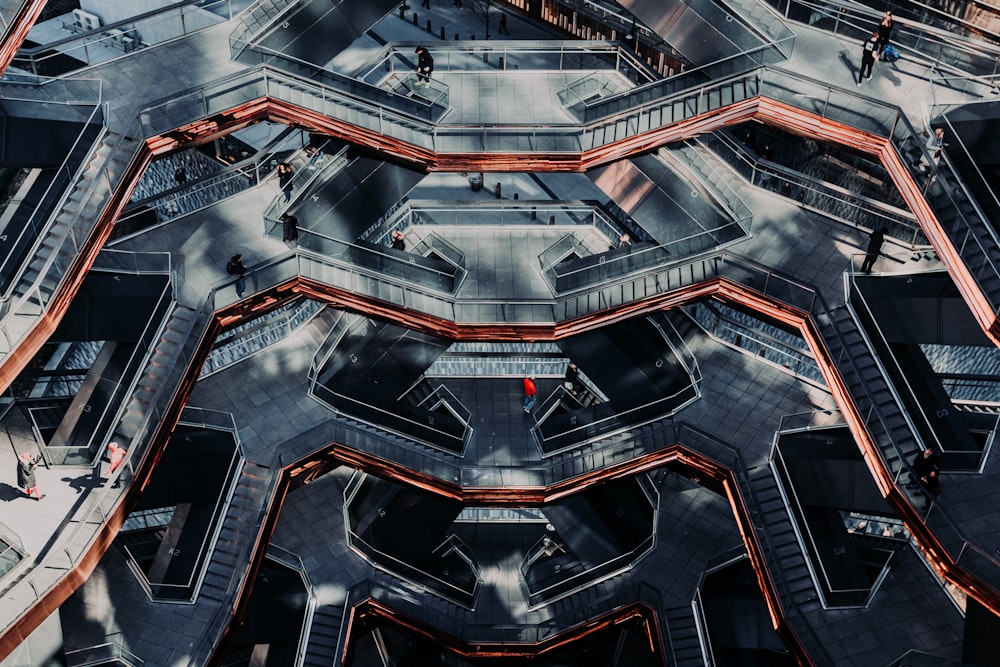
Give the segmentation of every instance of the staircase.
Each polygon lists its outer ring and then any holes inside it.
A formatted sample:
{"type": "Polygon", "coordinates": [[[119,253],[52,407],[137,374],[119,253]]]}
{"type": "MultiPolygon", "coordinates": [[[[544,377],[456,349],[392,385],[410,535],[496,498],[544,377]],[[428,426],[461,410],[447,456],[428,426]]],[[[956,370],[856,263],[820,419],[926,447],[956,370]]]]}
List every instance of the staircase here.
{"type": "Polygon", "coordinates": [[[680,75],[669,80],[669,85],[658,81],[655,87],[641,88],[597,104],[588,109],[585,120],[597,120],[584,135],[581,150],[591,150],[647,132],[717,111],[723,107],[750,99],[760,94],[760,83],[757,70],[717,83],[710,82],[708,73],[692,70],[692,76],[680,75]],[[660,99],[640,107],[639,95],[660,99]]]}
{"type": "Polygon", "coordinates": [[[116,432],[127,442],[133,442],[148,424],[149,417],[163,411],[170,396],[163,397],[164,391],[169,392],[181,384],[181,379],[192,359],[193,354],[207,323],[207,317],[189,308],[175,304],[174,308],[152,346],[153,352],[131,396],[128,400],[116,432]]]}
{"type": "MultiPolygon", "coordinates": [[[[960,180],[952,171],[945,158],[936,165],[937,176],[926,190],[925,198],[942,228],[988,301],[994,314],[1000,313],[1000,246],[990,222],[982,213],[980,208],[969,197],[960,180]]],[[[899,147],[905,161],[909,162],[904,148],[905,144],[899,147]]],[[[921,181],[921,176],[915,176],[917,182],[921,181]]]]}
{"type": "Polygon", "coordinates": [[[258,0],[255,5],[244,12],[242,20],[230,35],[231,58],[235,60],[255,39],[261,36],[273,25],[277,23],[276,19],[283,13],[299,4],[296,0],[258,0]]]}
{"type": "MultiPolygon", "coordinates": [[[[904,483],[907,478],[905,472],[908,462],[913,460],[923,447],[911,428],[875,356],[868,346],[862,332],[847,306],[841,306],[830,311],[817,314],[815,319],[832,359],[840,359],[838,370],[860,415],[868,416],[866,425],[890,474],[904,483]]],[[[920,489],[907,490],[903,484],[896,484],[915,507],[920,507],[925,498],[920,489]]]]}
{"type": "Polygon", "coordinates": [[[747,493],[741,490],[744,499],[750,509],[755,531],[761,538],[761,544],[771,546],[764,549],[766,562],[785,606],[793,605],[800,611],[812,611],[820,608],[819,596],[810,572],[806,557],[797,538],[792,519],[778,485],[777,480],[770,467],[761,465],[749,473],[747,493]]]}
{"type": "Polygon", "coordinates": [[[218,537],[199,592],[199,597],[219,603],[226,610],[235,602],[232,597],[244,576],[260,538],[260,532],[278,476],[276,472],[252,462],[245,462],[225,514],[218,537]]]}
{"type": "Polygon", "coordinates": [[[336,663],[341,625],[345,611],[343,606],[331,605],[318,605],[314,612],[309,630],[308,640],[301,667],[330,667],[336,663]]]}
{"type": "Polygon", "coordinates": [[[10,293],[0,309],[0,324],[7,335],[0,347],[0,353],[9,352],[36,323],[40,314],[46,308],[87,239],[93,233],[93,227],[138,149],[138,142],[108,131],[78,173],[74,182],[69,188],[44,232],[27,255],[30,259],[13,281],[10,293]]]}
{"type": "Polygon", "coordinates": [[[673,667],[704,667],[706,663],[704,658],[701,638],[692,608],[687,606],[669,608],[663,611],[663,620],[669,640],[670,659],[667,663],[673,667]]]}

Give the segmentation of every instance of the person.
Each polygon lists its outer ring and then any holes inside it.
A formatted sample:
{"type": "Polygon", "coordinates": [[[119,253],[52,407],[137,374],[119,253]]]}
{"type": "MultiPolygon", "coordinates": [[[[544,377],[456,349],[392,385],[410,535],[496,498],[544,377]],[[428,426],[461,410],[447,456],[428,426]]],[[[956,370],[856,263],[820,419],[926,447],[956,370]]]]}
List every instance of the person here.
{"type": "Polygon", "coordinates": [[[894,22],[891,11],[886,11],[884,16],[881,20],[877,27],[878,38],[877,47],[877,51],[880,59],[889,43],[894,22]]]}
{"type": "MultiPolygon", "coordinates": [[[[765,169],[761,169],[760,182],[761,187],[765,187],[771,190],[771,174],[765,169]]],[[[773,157],[773,150],[769,145],[765,145],[760,153],[760,157],[765,160],[771,161],[773,157]]]]}
{"type": "Polygon", "coordinates": [[[567,368],[565,373],[565,377],[567,388],[573,395],[577,395],[581,387],[581,384],[579,378],[579,371],[577,365],[574,363],[570,363],[567,368]]]}
{"type": "Polygon", "coordinates": [[[509,32],[507,26],[507,17],[506,13],[501,12],[499,20],[498,34],[504,34],[509,36],[509,32]]]}
{"type": "Polygon", "coordinates": [[[913,165],[921,171],[927,171],[931,165],[927,160],[927,154],[930,154],[933,165],[936,166],[939,162],[943,153],[943,148],[947,145],[944,140],[945,138],[945,132],[944,128],[938,127],[928,139],[925,145],[926,153],[921,153],[918,161],[913,165]]]}
{"type": "MultiPolygon", "coordinates": [[[[938,463],[940,456],[932,450],[928,448],[923,450],[917,454],[911,466],[913,473],[917,480],[927,477],[933,471],[939,471],[938,463]]],[[[912,483],[907,485],[910,488],[915,488],[916,484],[912,483]]]]}
{"type": "Polygon", "coordinates": [[[630,236],[627,232],[620,235],[618,241],[617,248],[625,248],[631,246],[631,240],[630,236]]]}
{"type": "Polygon", "coordinates": [[[454,0],[453,5],[454,7],[459,8],[463,8],[462,0],[454,0]]]}
{"type": "Polygon", "coordinates": [[[524,398],[523,409],[525,413],[530,413],[536,401],[537,390],[534,376],[529,376],[524,378],[523,383],[524,398]]]}
{"type": "Polygon", "coordinates": [[[36,481],[35,468],[41,459],[41,456],[34,457],[28,452],[24,452],[19,455],[17,474],[17,485],[23,489],[28,497],[40,500],[45,497],[45,494],[41,494],[36,481]]]}
{"type": "Polygon", "coordinates": [[[286,203],[290,202],[293,186],[292,182],[293,172],[293,168],[287,163],[283,162],[278,165],[277,171],[279,182],[279,186],[283,195],[283,201],[286,203]]]}
{"type": "Polygon", "coordinates": [[[323,150],[319,147],[311,144],[305,148],[305,155],[310,158],[307,163],[307,170],[316,170],[316,163],[322,163],[323,159],[323,150]]]}
{"type": "Polygon", "coordinates": [[[425,47],[420,46],[415,50],[418,55],[417,72],[417,85],[428,85],[431,74],[434,68],[434,62],[432,57],[425,47]]]}
{"type": "Polygon", "coordinates": [[[870,273],[879,254],[884,241],[885,234],[888,234],[888,229],[884,227],[880,229],[873,230],[870,235],[866,255],[861,268],[862,272],[866,273],[870,273]]]}
{"type": "Polygon", "coordinates": [[[859,74],[857,86],[860,87],[864,79],[871,80],[873,64],[878,58],[877,46],[879,38],[879,34],[876,30],[863,45],[861,66],[859,70],[859,74]]]}
{"type": "Polygon", "coordinates": [[[397,230],[393,230],[391,237],[392,238],[391,245],[392,248],[398,250],[405,251],[406,248],[404,235],[401,231],[397,230]]]}
{"type": "Polygon", "coordinates": [[[229,260],[226,267],[227,274],[238,276],[235,286],[238,298],[243,298],[245,287],[245,280],[244,275],[247,269],[243,263],[242,254],[234,254],[229,260]]]}
{"type": "Polygon", "coordinates": [[[282,240],[287,243],[297,241],[298,237],[297,217],[286,212],[282,214],[279,218],[281,220],[283,232],[282,240]]]}
{"type": "Polygon", "coordinates": [[[177,184],[181,185],[187,182],[187,177],[185,168],[182,166],[177,166],[174,173],[174,179],[177,184]]]}
{"type": "MultiPolygon", "coordinates": [[[[109,467],[103,476],[110,478],[118,469],[124,461],[126,454],[126,450],[113,441],[108,445],[109,463],[109,467]]],[[[120,477],[115,479],[112,488],[119,488],[120,484],[120,477]]]]}
{"type": "Polygon", "coordinates": [[[920,477],[920,481],[924,488],[930,495],[925,500],[924,510],[929,509],[932,498],[940,495],[942,490],[940,485],[939,472],[936,470],[931,470],[927,475],[920,477]]]}
{"type": "Polygon", "coordinates": [[[430,7],[430,0],[422,0],[422,2],[421,7],[429,9],[430,7]]]}

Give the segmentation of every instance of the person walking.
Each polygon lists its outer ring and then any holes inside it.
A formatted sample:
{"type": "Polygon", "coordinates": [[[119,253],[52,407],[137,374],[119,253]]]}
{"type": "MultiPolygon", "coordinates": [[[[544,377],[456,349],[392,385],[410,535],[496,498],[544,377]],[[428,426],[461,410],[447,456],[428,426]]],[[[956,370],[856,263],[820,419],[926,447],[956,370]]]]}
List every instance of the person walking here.
{"type": "Polygon", "coordinates": [[[890,11],[886,11],[884,16],[877,27],[878,38],[877,47],[877,51],[880,58],[884,55],[885,49],[888,45],[890,40],[894,22],[892,15],[890,11]]]}
{"type": "Polygon", "coordinates": [[[507,26],[507,17],[506,13],[501,12],[499,20],[498,34],[510,35],[507,26]]]}
{"type": "Polygon", "coordinates": [[[925,499],[924,510],[928,510],[934,498],[941,494],[942,490],[940,483],[939,471],[933,468],[927,475],[920,477],[920,482],[928,494],[925,499]]]}
{"type": "Polygon", "coordinates": [[[877,48],[879,37],[878,31],[874,31],[868,40],[865,41],[862,48],[862,57],[857,86],[860,87],[865,79],[870,80],[872,75],[872,70],[874,62],[878,59],[878,53],[877,48]]]}
{"type": "MultiPolygon", "coordinates": [[[[108,446],[109,466],[103,477],[110,478],[116,472],[124,461],[126,454],[126,450],[115,442],[111,442],[108,446]]],[[[119,476],[113,483],[112,488],[119,488],[121,481],[119,476]]]]}
{"type": "Polygon", "coordinates": [[[243,263],[242,254],[234,254],[229,260],[226,267],[227,274],[238,276],[235,285],[236,293],[239,298],[243,297],[245,289],[245,280],[244,275],[247,269],[243,263]]]}
{"type": "Polygon", "coordinates": [[[292,180],[294,171],[290,164],[283,162],[278,165],[277,171],[280,189],[283,195],[283,201],[286,203],[290,202],[293,186],[292,180]]]}
{"type": "Polygon", "coordinates": [[[865,258],[862,264],[861,270],[865,273],[870,273],[883,245],[885,235],[889,230],[885,227],[871,232],[865,258]]]}
{"type": "Polygon", "coordinates": [[[40,500],[46,496],[40,492],[36,480],[35,468],[40,461],[42,456],[34,457],[28,452],[24,452],[20,454],[18,461],[17,479],[18,486],[23,489],[28,497],[40,500]]]}
{"type": "Polygon", "coordinates": [[[524,398],[523,409],[525,413],[531,413],[536,401],[537,390],[534,376],[529,376],[524,378],[523,383],[524,398]]]}
{"type": "Polygon", "coordinates": [[[283,235],[282,240],[287,243],[292,243],[297,241],[299,235],[298,228],[298,221],[296,217],[286,212],[281,215],[279,219],[282,223],[283,235]]]}
{"type": "Polygon", "coordinates": [[[434,68],[434,62],[433,58],[425,47],[420,46],[414,51],[418,54],[417,73],[417,85],[428,85],[432,73],[434,68]]]}
{"type": "Polygon", "coordinates": [[[567,367],[565,374],[565,381],[566,389],[570,391],[574,396],[578,394],[581,388],[581,383],[579,379],[579,370],[577,365],[571,362],[567,367]]]}

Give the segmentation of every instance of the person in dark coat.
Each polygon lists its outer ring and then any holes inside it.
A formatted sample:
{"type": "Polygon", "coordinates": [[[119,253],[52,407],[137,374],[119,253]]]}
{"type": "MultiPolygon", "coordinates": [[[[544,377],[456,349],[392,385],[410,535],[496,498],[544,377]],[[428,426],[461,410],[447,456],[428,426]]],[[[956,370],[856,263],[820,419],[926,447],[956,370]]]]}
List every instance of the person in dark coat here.
{"type": "Polygon", "coordinates": [[[278,218],[282,221],[283,235],[282,239],[285,243],[298,241],[298,222],[296,217],[288,213],[284,213],[278,218]]]}
{"type": "Polygon", "coordinates": [[[405,240],[403,233],[398,230],[393,230],[391,237],[392,238],[391,245],[392,248],[398,250],[405,251],[406,247],[405,240]]]}
{"type": "Polygon", "coordinates": [[[861,270],[865,273],[870,273],[883,245],[885,235],[889,230],[884,227],[874,231],[870,234],[869,241],[865,258],[862,264],[861,270]]]}
{"type": "Polygon", "coordinates": [[[932,470],[926,475],[921,477],[920,481],[924,488],[929,494],[925,501],[925,505],[924,510],[929,509],[930,505],[934,497],[939,496],[942,490],[940,484],[939,473],[937,470],[932,470]]]}
{"type": "Polygon", "coordinates": [[[857,85],[860,88],[864,79],[871,80],[873,64],[878,58],[878,54],[877,47],[879,39],[879,34],[877,31],[872,33],[871,37],[863,43],[862,58],[857,85]]]}
{"type": "Polygon", "coordinates": [[[570,363],[567,367],[565,374],[566,387],[573,395],[577,395],[581,387],[578,368],[575,363],[570,363]]]}
{"type": "Polygon", "coordinates": [[[427,85],[434,68],[434,60],[426,48],[421,46],[415,50],[418,55],[417,72],[417,85],[427,85]]]}
{"type": "Polygon", "coordinates": [[[289,163],[280,163],[277,168],[277,172],[279,181],[279,186],[283,195],[283,200],[286,204],[290,201],[293,188],[292,177],[293,179],[293,169],[289,163]]]}
{"type": "Polygon", "coordinates": [[[242,254],[236,254],[231,257],[227,263],[226,270],[228,274],[238,276],[235,286],[238,298],[242,298],[245,290],[245,280],[244,275],[247,269],[243,263],[242,254]]]}
{"type": "Polygon", "coordinates": [[[920,477],[924,477],[933,471],[939,470],[938,463],[940,456],[931,449],[925,449],[917,455],[912,464],[913,471],[920,477]]]}
{"type": "Polygon", "coordinates": [[[877,51],[880,58],[883,55],[886,47],[889,43],[894,22],[891,11],[886,11],[884,16],[881,20],[877,27],[878,38],[877,47],[877,51]]]}
{"type": "Polygon", "coordinates": [[[35,468],[41,459],[41,456],[33,458],[29,452],[23,452],[19,457],[18,461],[17,478],[18,486],[23,489],[28,497],[32,497],[39,501],[46,496],[40,493],[37,484],[35,472],[35,468]]]}

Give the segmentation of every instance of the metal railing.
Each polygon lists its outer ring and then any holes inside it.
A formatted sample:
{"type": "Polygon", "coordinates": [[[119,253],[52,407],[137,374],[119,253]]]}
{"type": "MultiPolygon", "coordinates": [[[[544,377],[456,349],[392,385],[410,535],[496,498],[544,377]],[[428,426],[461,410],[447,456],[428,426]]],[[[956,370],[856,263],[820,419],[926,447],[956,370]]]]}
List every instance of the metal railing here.
{"type": "Polygon", "coordinates": [[[266,557],[271,560],[298,573],[301,578],[307,597],[307,601],[296,650],[294,665],[302,665],[307,650],[314,612],[317,605],[317,597],[309,576],[308,571],[301,558],[296,554],[277,545],[272,542],[267,545],[266,557]]]}
{"type": "Polygon", "coordinates": [[[85,667],[115,665],[126,667],[143,667],[144,661],[136,656],[116,642],[111,642],[94,646],[65,652],[66,667],[85,667]]]}
{"type": "Polygon", "coordinates": [[[792,523],[796,537],[808,561],[813,565],[809,568],[824,608],[836,607],[840,608],[867,607],[887,574],[888,560],[876,578],[867,588],[840,588],[832,583],[826,569],[826,563],[818,546],[808,522],[789,470],[785,463],[779,444],[780,437],[792,433],[786,431],[776,434],[769,462],[776,471],[780,469],[781,473],[777,474],[781,495],[792,514],[792,523]]]}
{"type": "MultiPolygon", "coordinates": [[[[989,418],[994,425],[986,444],[987,448],[982,451],[952,448],[947,444],[953,440],[944,433],[939,433],[930,415],[925,412],[924,402],[917,397],[923,395],[914,389],[909,380],[909,375],[901,365],[889,342],[886,338],[862,290],[856,283],[856,273],[845,278],[850,281],[852,310],[861,310],[865,320],[873,325],[874,331],[866,328],[866,338],[875,344],[875,354],[881,371],[889,386],[900,413],[913,433],[923,442],[927,434],[933,438],[933,443],[923,443],[928,447],[948,458],[947,468],[953,467],[981,472],[989,451],[988,446],[992,444],[1000,419],[989,418]],[[915,424],[918,416],[926,428],[921,429],[915,424]],[[907,397],[901,395],[901,390],[905,391],[907,397]],[[956,465],[956,461],[961,461],[965,464],[956,465]],[[897,386],[901,381],[902,387],[897,386]]],[[[936,378],[928,378],[929,382],[937,382],[936,378]]],[[[945,415],[937,414],[938,420],[945,415]]]]}
{"type": "MultiPolygon", "coordinates": [[[[961,36],[971,33],[962,27],[963,21],[956,15],[941,14],[940,18],[948,20],[949,25],[935,27],[922,20],[918,22],[901,17],[906,11],[905,6],[892,6],[895,19],[892,32],[892,44],[907,56],[928,64],[944,73],[966,73],[978,76],[996,75],[1000,54],[1000,46],[961,36]]],[[[836,1],[823,3],[806,0],[764,0],[776,8],[784,17],[857,40],[859,44],[875,31],[882,16],[881,12],[857,2],[836,1]]],[[[983,29],[975,26],[973,34],[981,34],[983,29]]]]}
{"type": "Polygon", "coordinates": [[[382,407],[341,394],[315,380],[310,386],[310,395],[335,411],[380,429],[396,433],[404,437],[413,438],[421,443],[451,454],[462,455],[472,435],[472,429],[468,422],[463,422],[458,410],[464,411],[459,403],[454,412],[450,411],[452,419],[448,419],[449,415],[444,413],[426,414],[421,421],[417,420],[418,415],[406,416],[388,406],[382,407]]]}
{"type": "Polygon", "coordinates": [[[247,358],[283,340],[299,328],[323,307],[322,303],[312,300],[304,299],[285,306],[279,311],[270,311],[260,319],[240,326],[217,339],[202,368],[199,378],[204,378],[247,358]]]}
{"type": "MultiPolygon", "coordinates": [[[[226,432],[233,437],[234,447],[227,471],[228,482],[223,485],[211,513],[212,519],[211,528],[201,535],[196,557],[187,576],[187,582],[172,583],[150,580],[149,574],[139,567],[127,544],[122,543],[121,547],[129,557],[128,563],[141,586],[151,600],[166,603],[190,604],[194,602],[208,570],[208,563],[217,543],[225,522],[225,511],[230,505],[238,483],[240,470],[245,460],[245,453],[232,414],[187,406],[176,425],[226,432]]],[[[173,577],[177,575],[177,570],[172,568],[163,575],[173,577]]],[[[187,530],[181,528],[180,533],[192,534],[187,530]]]]}
{"type": "MultiPolygon", "coordinates": [[[[163,8],[139,14],[131,18],[103,25],[78,36],[74,35],[52,42],[18,50],[11,65],[30,72],[50,76],[60,76],[88,67],[124,57],[137,50],[159,44],[200,31],[234,17],[233,0],[188,0],[184,2],[176,2],[163,8]],[[78,61],[79,65],[70,65],[71,60],[78,61]]],[[[64,30],[72,30],[74,25],[63,23],[64,30]]]]}
{"type": "Polygon", "coordinates": [[[255,38],[266,33],[284,19],[285,15],[308,4],[311,0],[259,0],[244,12],[243,17],[239,24],[232,32],[229,37],[231,48],[231,60],[237,60],[239,55],[239,48],[251,44],[255,38]]]}
{"type": "MultiPolygon", "coordinates": [[[[472,40],[434,43],[429,49],[434,58],[434,72],[474,73],[504,71],[532,71],[571,72],[575,71],[618,72],[632,82],[648,83],[657,79],[645,64],[638,60],[633,52],[612,41],[554,40],[535,42],[528,40],[506,41],[491,40],[487,42],[472,40]]],[[[357,74],[357,78],[376,86],[387,77],[400,72],[412,73],[416,66],[413,52],[418,43],[403,43],[387,45],[365,70],[357,74]]]]}
{"type": "MultiPolygon", "coordinates": [[[[701,303],[686,311],[695,310],[693,318],[708,334],[723,342],[745,351],[757,358],[777,364],[799,377],[823,384],[825,380],[815,360],[807,349],[796,348],[790,340],[782,340],[779,336],[785,332],[760,320],[740,321],[738,317],[739,311],[734,311],[727,306],[710,303],[701,303]]],[[[794,338],[802,343],[801,339],[786,333],[789,339],[794,338]]]]}
{"type": "MultiPolygon", "coordinates": [[[[32,257],[44,258],[34,278],[25,278],[30,264],[26,263],[19,272],[13,297],[3,303],[3,312],[0,321],[0,355],[6,355],[18,345],[47,307],[67,277],[66,272],[87,242],[93,229],[93,221],[88,207],[103,211],[108,193],[114,191],[118,181],[112,182],[108,169],[90,169],[89,176],[84,182],[79,177],[73,182],[83,190],[73,204],[78,210],[64,227],[65,236],[57,237],[43,233],[36,242],[36,248],[44,242],[54,246],[43,253],[31,252],[32,257]],[[86,222],[80,219],[86,214],[86,222]]],[[[108,155],[129,155],[133,150],[123,150],[124,145],[133,143],[139,129],[137,123],[116,138],[108,155]]],[[[78,192],[68,188],[60,204],[50,219],[54,221],[60,211],[68,204],[69,196],[78,192]]],[[[118,180],[122,174],[116,174],[118,180]]]]}
{"type": "MultiPolygon", "coordinates": [[[[99,369],[99,376],[95,379],[94,393],[100,397],[100,405],[88,403],[79,407],[80,415],[66,415],[63,420],[70,419],[74,425],[68,439],[75,440],[76,422],[93,412],[98,413],[96,418],[90,417],[85,421],[92,423],[95,430],[86,437],[87,445],[52,445],[51,441],[40,448],[47,463],[51,465],[94,465],[93,457],[99,450],[100,445],[109,441],[127,407],[126,397],[131,395],[141,379],[139,372],[153,353],[167,314],[173,302],[171,281],[167,280],[155,303],[155,307],[138,339],[131,345],[132,349],[125,364],[119,368],[111,378],[104,378],[104,369],[99,369]]],[[[149,253],[151,259],[166,264],[166,275],[170,274],[169,263],[170,253],[149,253]]],[[[100,261],[96,260],[90,272],[105,270],[100,261]]],[[[119,261],[126,253],[112,252],[107,256],[119,261]]],[[[146,267],[145,273],[162,273],[146,267]]],[[[45,442],[41,435],[36,433],[39,442],[45,442]]],[[[118,273],[120,269],[114,268],[113,272],[118,273]]]]}
{"type": "Polygon", "coordinates": [[[853,193],[847,189],[776,164],[758,159],[750,150],[724,132],[717,132],[700,138],[695,141],[715,153],[752,185],[767,187],[789,198],[795,198],[801,205],[822,215],[842,220],[850,224],[870,229],[888,228],[890,237],[901,239],[913,246],[929,246],[928,240],[911,212],[853,193]],[[787,192],[783,187],[788,184],[787,192]]]}
{"type": "MultiPolygon", "coordinates": [[[[480,584],[479,577],[480,571],[471,550],[461,539],[454,535],[448,535],[434,552],[439,551],[444,546],[459,553],[459,558],[468,568],[473,580],[471,589],[451,581],[444,580],[416,566],[398,559],[370,544],[360,537],[353,529],[350,508],[355,497],[364,485],[367,475],[359,471],[355,471],[347,485],[344,492],[343,518],[345,530],[350,547],[366,560],[376,567],[396,576],[406,579],[435,594],[465,607],[471,608],[480,584]]],[[[446,557],[447,553],[441,552],[440,557],[446,557]]]]}

